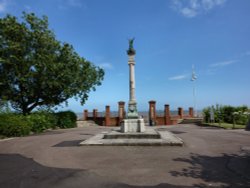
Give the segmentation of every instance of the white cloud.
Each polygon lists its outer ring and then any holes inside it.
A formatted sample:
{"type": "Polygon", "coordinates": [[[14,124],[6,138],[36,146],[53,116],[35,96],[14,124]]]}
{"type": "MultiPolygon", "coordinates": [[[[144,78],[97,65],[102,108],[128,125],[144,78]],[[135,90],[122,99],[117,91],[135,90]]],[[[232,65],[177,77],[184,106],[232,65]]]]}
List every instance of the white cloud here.
{"type": "Polygon", "coordinates": [[[8,5],[8,1],[6,0],[1,0],[0,3],[0,13],[2,13],[6,11],[8,5]]]}
{"type": "Polygon", "coordinates": [[[224,61],[210,64],[207,69],[202,71],[202,74],[209,75],[215,75],[219,69],[220,70],[222,68],[238,62],[240,61],[238,60],[227,60],[229,61],[224,61]]]}
{"type": "Polygon", "coordinates": [[[172,76],[174,77],[169,77],[168,80],[182,80],[187,78],[189,76],[186,74],[181,74],[183,75],[172,76]]]}
{"type": "Polygon", "coordinates": [[[82,2],[79,0],[67,0],[67,2],[69,6],[78,7],[82,7],[82,2]]]}
{"type": "Polygon", "coordinates": [[[189,18],[194,17],[197,15],[197,12],[192,9],[188,8],[183,8],[181,11],[182,14],[186,17],[191,17],[189,18]]]}
{"type": "Polygon", "coordinates": [[[171,7],[178,12],[184,16],[188,18],[191,18],[197,16],[197,15],[205,13],[209,11],[217,6],[220,6],[224,4],[228,0],[172,0],[171,7]]]}
{"type": "Polygon", "coordinates": [[[208,66],[213,67],[221,67],[228,66],[229,65],[237,62],[237,60],[228,60],[230,61],[225,61],[211,64],[208,66]]]}
{"type": "Polygon", "coordinates": [[[62,10],[66,10],[71,7],[74,8],[72,7],[77,8],[86,8],[86,4],[82,4],[84,3],[80,0],[58,0],[59,5],[58,6],[59,9],[62,10]]]}
{"type": "Polygon", "coordinates": [[[99,64],[98,65],[98,66],[104,69],[109,69],[110,70],[114,68],[112,64],[108,63],[101,63],[99,64]]]}

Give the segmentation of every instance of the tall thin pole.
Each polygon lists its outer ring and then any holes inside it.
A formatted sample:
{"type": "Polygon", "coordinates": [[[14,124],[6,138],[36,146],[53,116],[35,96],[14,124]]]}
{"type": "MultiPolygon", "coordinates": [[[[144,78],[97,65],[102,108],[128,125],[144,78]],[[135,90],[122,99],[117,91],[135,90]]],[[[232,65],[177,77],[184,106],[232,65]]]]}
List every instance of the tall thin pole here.
{"type": "Polygon", "coordinates": [[[194,112],[194,116],[197,117],[196,101],[196,91],[195,82],[197,78],[197,77],[194,70],[194,65],[192,65],[192,75],[191,80],[193,83],[193,98],[194,112]]]}
{"type": "Polygon", "coordinates": [[[196,103],[196,92],[195,81],[193,81],[193,98],[194,112],[194,116],[197,117],[196,103]]]}

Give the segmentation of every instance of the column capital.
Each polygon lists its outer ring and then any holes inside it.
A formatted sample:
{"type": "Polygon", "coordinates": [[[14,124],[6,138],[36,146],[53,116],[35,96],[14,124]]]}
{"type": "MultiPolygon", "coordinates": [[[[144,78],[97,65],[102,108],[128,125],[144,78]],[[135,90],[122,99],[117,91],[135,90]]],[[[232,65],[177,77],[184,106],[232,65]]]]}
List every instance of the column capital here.
{"type": "Polygon", "coordinates": [[[148,102],[150,103],[148,104],[155,104],[157,102],[153,100],[152,100],[148,102]]]}
{"type": "Polygon", "coordinates": [[[128,55],[128,64],[135,64],[135,55],[128,55]]]}
{"type": "Polygon", "coordinates": [[[123,101],[119,101],[118,104],[121,105],[125,105],[125,102],[123,101]]]}

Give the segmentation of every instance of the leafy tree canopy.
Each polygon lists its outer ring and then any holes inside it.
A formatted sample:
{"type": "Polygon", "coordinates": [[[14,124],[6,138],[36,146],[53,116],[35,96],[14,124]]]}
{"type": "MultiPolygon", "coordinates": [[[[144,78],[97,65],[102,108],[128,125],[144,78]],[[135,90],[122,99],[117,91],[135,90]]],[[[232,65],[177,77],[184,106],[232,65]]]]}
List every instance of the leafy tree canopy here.
{"type": "Polygon", "coordinates": [[[48,27],[48,18],[45,16],[39,18],[33,13],[23,13],[23,22],[20,22],[16,17],[9,15],[0,19],[0,99],[9,101],[14,109],[22,111],[23,114],[28,114],[35,108],[39,106],[48,106],[52,107],[66,101],[72,97],[79,98],[83,105],[87,99],[89,92],[95,89],[96,86],[101,85],[104,75],[103,69],[97,67],[90,62],[78,55],[70,44],[61,42],[56,39],[55,35],[48,27]]]}

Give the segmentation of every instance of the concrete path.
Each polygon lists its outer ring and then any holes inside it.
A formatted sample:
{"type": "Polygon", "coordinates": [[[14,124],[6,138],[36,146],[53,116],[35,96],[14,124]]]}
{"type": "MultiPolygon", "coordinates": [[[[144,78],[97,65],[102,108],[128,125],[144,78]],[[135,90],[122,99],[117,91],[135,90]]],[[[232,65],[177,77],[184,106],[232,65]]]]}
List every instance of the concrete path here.
{"type": "Polygon", "coordinates": [[[57,130],[38,135],[4,140],[0,140],[0,187],[9,188],[18,187],[22,188],[37,187],[35,188],[54,187],[67,188],[71,187],[75,188],[93,188],[100,187],[107,188],[116,187],[120,188],[153,187],[161,188],[208,187],[250,187],[250,131],[238,130],[227,130],[212,128],[199,127],[195,125],[178,125],[174,126],[170,126],[154,127],[162,131],[167,130],[175,134],[186,142],[183,147],[151,146],[79,146],[80,142],[93,136],[98,133],[111,130],[111,128],[93,126],[89,126],[65,130],[57,130]]]}

